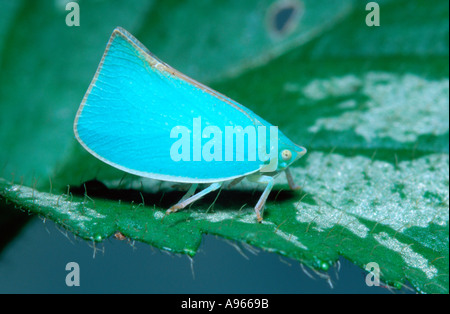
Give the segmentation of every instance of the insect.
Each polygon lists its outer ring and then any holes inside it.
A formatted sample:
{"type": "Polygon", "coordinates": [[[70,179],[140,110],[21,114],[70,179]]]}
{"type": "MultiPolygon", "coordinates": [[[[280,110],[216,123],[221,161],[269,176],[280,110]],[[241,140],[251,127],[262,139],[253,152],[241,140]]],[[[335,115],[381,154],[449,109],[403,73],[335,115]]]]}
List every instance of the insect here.
{"type": "Polygon", "coordinates": [[[226,183],[232,185],[245,178],[266,186],[255,208],[257,220],[261,222],[266,200],[274,184],[274,177],[284,171],[290,188],[297,189],[288,167],[306,153],[306,149],[295,144],[275,127],[242,105],[179,72],[153,55],[139,41],[123,28],[117,27],[112,34],[97,70],[77,112],[74,124],[75,137],[88,152],[105,163],[131,174],[159,180],[192,184],[186,194],[179,202],[168,209],[167,214],[180,210],[209,193],[219,189],[226,183]],[[206,188],[196,193],[199,184],[209,184],[206,188]]]}

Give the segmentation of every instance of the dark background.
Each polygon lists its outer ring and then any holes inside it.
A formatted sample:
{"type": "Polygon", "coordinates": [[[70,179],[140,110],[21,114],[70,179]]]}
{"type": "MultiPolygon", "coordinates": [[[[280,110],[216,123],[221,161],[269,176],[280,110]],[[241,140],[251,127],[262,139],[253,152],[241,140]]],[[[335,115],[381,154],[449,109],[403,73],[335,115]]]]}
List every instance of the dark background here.
{"type": "Polygon", "coordinates": [[[297,261],[284,258],[276,254],[260,251],[255,255],[242,247],[242,252],[246,255],[247,259],[229,242],[211,235],[206,235],[191,267],[191,260],[186,256],[166,253],[139,242],[132,244],[126,240],[122,241],[111,238],[102,243],[95,245],[76,238],[50,221],[44,221],[36,217],[29,224],[10,245],[5,248],[0,258],[0,293],[183,293],[198,293],[202,294],[217,293],[258,293],[412,293],[410,289],[392,290],[382,287],[368,287],[365,282],[365,272],[345,259],[340,259],[340,269],[330,268],[329,275],[334,288],[331,288],[327,280],[318,276],[312,270],[307,269],[308,273],[316,279],[311,279],[302,269],[297,261]],[[66,276],[69,272],[64,269],[69,262],[78,262],[80,269],[80,287],[68,287],[65,283],[66,276]]]}

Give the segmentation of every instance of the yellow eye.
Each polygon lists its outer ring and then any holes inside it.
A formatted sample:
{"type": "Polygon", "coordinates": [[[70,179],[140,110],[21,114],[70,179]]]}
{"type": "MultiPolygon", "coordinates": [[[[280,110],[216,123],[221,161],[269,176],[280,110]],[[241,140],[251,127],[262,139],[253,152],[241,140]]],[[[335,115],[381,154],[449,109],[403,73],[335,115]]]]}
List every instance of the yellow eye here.
{"type": "Polygon", "coordinates": [[[292,152],[291,151],[286,149],[287,150],[283,150],[281,153],[282,158],[285,162],[286,161],[290,160],[292,156],[292,152]]]}

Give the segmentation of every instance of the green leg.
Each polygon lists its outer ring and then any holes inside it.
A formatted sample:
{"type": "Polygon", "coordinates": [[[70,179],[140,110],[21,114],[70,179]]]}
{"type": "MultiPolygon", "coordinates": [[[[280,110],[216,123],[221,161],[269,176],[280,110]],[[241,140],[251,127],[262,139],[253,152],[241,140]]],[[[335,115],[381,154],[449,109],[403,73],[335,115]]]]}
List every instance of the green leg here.
{"type": "Polygon", "coordinates": [[[294,182],[292,175],[289,168],[286,168],[285,171],[286,178],[288,182],[289,186],[291,190],[298,190],[302,188],[294,182]]]}
{"type": "MultiPolygon", "coordinates": [[[[171,207],[166,211],[166,215],[177,211],[184,208],[190,204],[196,201],[204,196],[209,193],[214,191],[218,189],[222,186],[223,182],[218,182],[212,184],[203,190],[196,194],[187,198],[183,197],[179,202],[171,207]]],[[[191,192],[192,186],[191,187],[187,193],[188,195],[190,192],[193,194],[195,191],[195,189],[192,191],[191,192]]],[[[193,186],[195,185],[197,184],[193,184],[193,186]]]]}
{"type": "Polygon", "coordinates": [[[274,185],[274,181],[273,177],[269,176],[261,176],[256,178],[250,177],[249,180],[257,183],[266,184],[266,187],[259,200],[254,209],[257,217],[258,222],[262,222],[262,217],[266,201],[274,185]]]}

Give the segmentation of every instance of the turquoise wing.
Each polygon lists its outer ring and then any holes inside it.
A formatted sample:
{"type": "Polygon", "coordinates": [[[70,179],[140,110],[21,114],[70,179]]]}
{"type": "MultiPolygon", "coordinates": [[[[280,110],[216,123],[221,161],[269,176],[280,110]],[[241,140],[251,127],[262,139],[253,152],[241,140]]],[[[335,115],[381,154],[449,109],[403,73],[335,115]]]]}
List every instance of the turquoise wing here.
{"type": "MultiPolygon", "coordinates": [[[[78,110],[74,125],[75,136],[85,149],[100,160],[123,171],[144,177],[176,182],[206,183],[227,180],[247,175],[260,170],[264,163],[259,160],[225,160],[225,156],[210,161],[194,159],[192,149],[189,160],[175,160],[171,154],[174,143],[178,138],[170,137],[173,130],[181,129],[194,131],[194,119],[201,119],[201,127],[218,126],[222,131],[226,127],[270,125],[245,107],[180,73],[155,57],[135,38],[122,28],[116,28],[108,43],[100,64],[78,110]]],[[[201,138],[202,146],[209,138],[201,138]]],[[[233,145],[232,149],[235,157],[237,147],[233,145]]],[[[224,138],[222,144],[227,149],[224,138]]],[[[191,138],[191,146],[195,139],[191,138]]]]}

